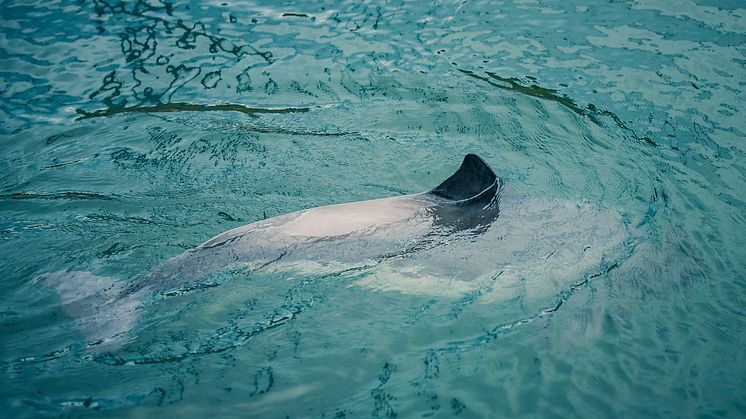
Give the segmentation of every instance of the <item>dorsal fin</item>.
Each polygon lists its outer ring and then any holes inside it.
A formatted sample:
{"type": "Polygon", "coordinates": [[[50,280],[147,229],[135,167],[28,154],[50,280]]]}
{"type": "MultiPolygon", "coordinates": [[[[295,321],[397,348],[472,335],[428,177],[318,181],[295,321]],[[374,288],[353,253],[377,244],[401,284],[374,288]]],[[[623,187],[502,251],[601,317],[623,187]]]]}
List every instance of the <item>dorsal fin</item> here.
{"type": "Polygon", "coordinates": [[[495,185],[498,178],[489,166],[478,156],[474,154],[467,154],[458,170],[442,183],[429,192],[435,195],[444,198],[456,201],[466,200],[475,197],[490,187],[495,185]]]}

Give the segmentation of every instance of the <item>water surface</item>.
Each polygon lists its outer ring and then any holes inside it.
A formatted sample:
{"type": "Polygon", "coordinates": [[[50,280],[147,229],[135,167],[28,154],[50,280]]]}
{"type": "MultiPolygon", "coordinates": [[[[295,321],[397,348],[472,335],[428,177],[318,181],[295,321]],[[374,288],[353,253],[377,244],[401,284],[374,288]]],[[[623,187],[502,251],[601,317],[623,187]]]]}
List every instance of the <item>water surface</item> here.
{"type": "MultiPolygon", "coordinates": [[[[746,378],[746,278],[744,133],[746,9],[737,1],[548,2],[519,0],[500,2],[210,2],[3,2],[0,6],[0,344],[0,403],[9,417],[112,416],[412,417],[416,416],[513,417],[744,417],[746,378]],[[219,272],[199,286],[168,298],[152,296],[129,344],[112,352],[90,352],[79,327],[61,308],[57,294],[33,281],[41,274],[61,270],[86,271],[131,282],[164,261],[230,228],[303,208],[419,192],[439,184],[468,152],[480,154],[510,186],[538,199],[583,203],[622,214],[638,245],[619,268],[579,273],[537,300],[524,296],[497,303],[485,300],[479,289],[458,296],[378,290],[355,285],[367,271],[326,274],[219,272]]],[[[488,259],[497,246],[479,247],[479,260],[488,259]]]]}

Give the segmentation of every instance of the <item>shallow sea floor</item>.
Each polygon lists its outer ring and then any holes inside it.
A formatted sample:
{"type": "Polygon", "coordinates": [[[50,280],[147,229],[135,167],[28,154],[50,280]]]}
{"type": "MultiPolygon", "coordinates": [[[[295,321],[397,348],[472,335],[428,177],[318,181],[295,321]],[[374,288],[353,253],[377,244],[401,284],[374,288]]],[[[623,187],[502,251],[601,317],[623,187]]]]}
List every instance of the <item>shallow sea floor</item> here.
{"type": "MultiPolygon", "coordinates": [[[[746,9],[740,1],[551,2],[518,0],[434,2],[185,2],[1,2],[0,13],[0,410],[9,417],[73,416],[276,417],[742,417],[746,416],[746,182],[745,151],[746,9]],[[189,286],[147,296],[137,311],[138,319],[119,346],[103,350],[87,341],[83,328],[60,306],[60,297],[36,278],[60,270],[90,272],[131,284],[164,261],[234,227],[309,207],[422,192],[449,176],[467,153],[479,153],[520,199],[505,202],[508,210],[529,201],[585,206],[610,215],[595,232],[616,226],[626,232],[621,251],[600,255],[592,266],[530,264],[545,242],[511,248],[494,229],[475,240],[465,236],[383,267],[352,264],[336,270],[219,270],[189,286]],[[480,280],[461,288],[444,283],[407,292],[390,284],[415,264],[454,274],[480,271],[480,280]],[[509,297],[495,298],[496,277],[512,268],[509,297]],[[508,258],[506,248],[527,250],[508,258]]],[[[584,240],[589,223],[568,223],[544,203],[548,219],[536,237],[584,240]],[[569,226],[575,237],[556,233],[569,226]]]]}

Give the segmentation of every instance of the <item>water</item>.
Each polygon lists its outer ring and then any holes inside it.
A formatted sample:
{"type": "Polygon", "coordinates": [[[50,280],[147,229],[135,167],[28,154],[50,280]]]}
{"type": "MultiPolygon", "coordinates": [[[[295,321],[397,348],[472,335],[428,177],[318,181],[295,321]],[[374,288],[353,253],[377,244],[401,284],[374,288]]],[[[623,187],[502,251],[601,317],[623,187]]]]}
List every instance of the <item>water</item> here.
{"type": "MultiPolygon", "coordinates": [[[[744,120],[746,10],[739,1],[639,1],[624,3],[515,1],[511,2],[211,3],[3,2],[0,6],[0,171],[0,321],[1,399],[4,416],[103,416],[412,417],[416,416],[513,417],[743,417],[746,413],[746,333],[744,120]],[[149,295],[127,344],[113,351],[91,351],[79,326],[61,307],[59,296],[34,278],[58,270],[85,271],[131,283],[162,262],[230,228],[303,208],[424,191],[446,178],[469,151],[480,154],[510,186],[538,199],[588,203],[601,211],[620,212],[636,243],[616,268],[585,271],[554,286],[548,295],[489,301],[480,287],[454,295],[398,292],[359,286],[369,271],[318,273],[222,271],[172,296],[149,295]]],[[[478,260],[500,259],[500,244],[483,243],[474,249],[478,260]]]]}

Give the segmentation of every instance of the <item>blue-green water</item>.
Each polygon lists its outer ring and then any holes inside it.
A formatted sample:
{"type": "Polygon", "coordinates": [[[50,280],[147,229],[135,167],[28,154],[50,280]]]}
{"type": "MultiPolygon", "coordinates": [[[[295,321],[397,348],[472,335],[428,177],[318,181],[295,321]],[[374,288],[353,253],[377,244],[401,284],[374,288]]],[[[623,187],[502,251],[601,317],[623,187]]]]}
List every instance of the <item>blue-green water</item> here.
{"type": "MultiPolygon", "coordinates": [[[[746,413],[746,212],[745,121],[746,11],[740,1],[559,2],[515,1],[271,3],[237,2],[4,2],[0,4],[0,366],[0,409],[6,417],[74,416],[407,417],[744,417],[746,413]],[[569,279],[536,301],[522,294],[506,301],[487,301],[479,290],[456,296],[388,291],[354,285],[365,272],[306,275],[289,272],[218,272],[205,283],[168,298],[150,296],[125,345],[110,351],[91,351],[78,324],[61,308],[59,296],[34,278],[59,270],[84,271],[132,282],[164,261],[230,228],[303,208],[424,191],[445,179],[469,151],[480,154],[509,185],[539,199],[587,203],[622,214],[626,225],[636,231],[634,253],[615,269],[569,279]]],[[[501,242],[476,246],[477,260],[500,259],[501,242]]],[[[528,283],[541,284],[543,278],[529,269],[528,283]]]]}

